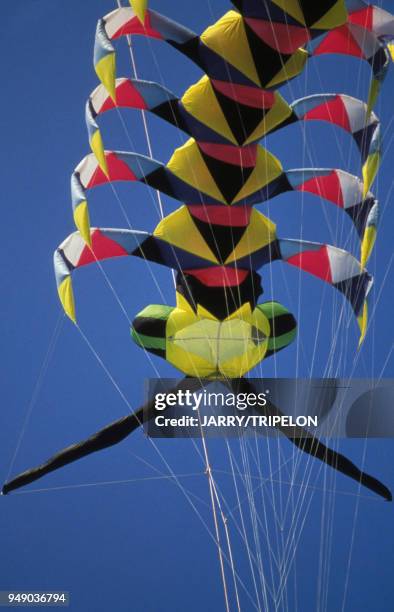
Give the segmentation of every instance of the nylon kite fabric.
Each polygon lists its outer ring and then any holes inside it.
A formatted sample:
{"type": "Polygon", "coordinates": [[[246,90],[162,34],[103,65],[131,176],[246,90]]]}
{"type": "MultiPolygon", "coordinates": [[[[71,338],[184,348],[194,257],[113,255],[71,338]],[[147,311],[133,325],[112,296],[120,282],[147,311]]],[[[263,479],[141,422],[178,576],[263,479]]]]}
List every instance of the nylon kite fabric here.
{"type": "MultiPolygon", "coordinates": [[[[348,298],[360,327],[360,343],[364,339],[368,323],[368,297],[373,281],[365,268],[377,237],[378,203],[370,189],[378,171],[381,152],[381,124],[372,107],[377,94],[376,83],[383,82],[389,55],[386,43],[392,36],[392,18],[386,13],[358,2],[329,1],[316,4],[289,1],[262,3],[252,0],[235,2],[234,7],[200,35],[144,6],[117,9],[98,21],[93,62],[101,83],[89,97],[85,110],[91,153],[74,170],[71,183],[74,218],[80,233],[66,240],[55,255],[59,293],[67,313],[75,321],[75,309],[70,276],[73,269],[97,260],[124,255],[138,256],[174,269],[178,273],[176,306],[161,315],[159,341],[156,317],[137,316],[131,336],[146,349],[161,355],[186,375],[201,377],[241,377],[269,354],[270,318],[264,315],[264,304],[258,303],[262,285],[258,269],[279,259],[331,284],[348,298]],[[350,216],[360,238],[360,260],[335,246],[280,238],[273,222],[252,207],[288,191],[313,193],[340,208],[350,216]],[[362,171],[360,178],[348,173],[345,168],[305,168],[284,170],[279,159],[257,143],[261,138],[298,121],[323,121],[344,129],[354,140],[360,152],[362,171]],[[88,191],[100,185],[117,181],[141,182],[183,203],[181,207],[163,219],[150,235],[130,231],[90,229],[88,191]],[[206,73],[180,97],[157,83],[116,76],[116,52],[113,41],[134,34],[162,40],[188,57],[206,73]],[[104,113],[119,108],[135,108],[152,113],[187,133],[190,139],[175,151],[166,164],[135,152],[105,151],[98,118],[104,113]],[[339,93],[312,95],[287,103],[277,89],[301,73],[309,57],[328,53],[352,55],[369,62],[372,70],[371,92],[367,102],[339,93]]],[[[156,311],[165,307],[151,306],[156,311]]]]}

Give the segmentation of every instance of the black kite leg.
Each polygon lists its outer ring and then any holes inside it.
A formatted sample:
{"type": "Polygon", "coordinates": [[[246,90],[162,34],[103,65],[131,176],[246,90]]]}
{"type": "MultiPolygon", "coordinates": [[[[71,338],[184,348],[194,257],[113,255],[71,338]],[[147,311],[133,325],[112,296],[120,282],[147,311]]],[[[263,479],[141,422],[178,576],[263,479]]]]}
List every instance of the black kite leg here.
{"type": "MultiPolygon", "coordinates": [[[[388,501],[392,501],[392,495],[390,490],[382,483],[372,476],[362,471],[346,457],[342,454],[327,447],[317,438],[301,427],[297,426],[289,428],[281,426],[276,427],[295,445],[302,451],[320,460],[338,471],[351,478],[388,501]]],[[[256,392],[254,386],[246,379],[230,381],[230,383],[235,392],[256,392]]],[[[283,414],[278,408],[268,401],[266,405],[258,410],[265,416],[283,416],[283,414]]]]}
{"type": "MultiPolygon", "coordinates": [[[[5,495],[11,491],[31,483],[39,479],[45,475],[64,466],[80,459],[88,455],[119,443],[127,437],[142,424],[144,413],[145,410],[145,417],[152,418],[154,415],[154,401],[152,400],[135,412],[110,424],[80,443],[74,444],[62,450],[40,466],[27,470],[5,484],[2,489],[2,494],[5,495]]],[[[179,389],[199,389],[204,383],[194,379],[189,379],[185,378],[173,389],[167,392],[175,392],[179,389]]]]}

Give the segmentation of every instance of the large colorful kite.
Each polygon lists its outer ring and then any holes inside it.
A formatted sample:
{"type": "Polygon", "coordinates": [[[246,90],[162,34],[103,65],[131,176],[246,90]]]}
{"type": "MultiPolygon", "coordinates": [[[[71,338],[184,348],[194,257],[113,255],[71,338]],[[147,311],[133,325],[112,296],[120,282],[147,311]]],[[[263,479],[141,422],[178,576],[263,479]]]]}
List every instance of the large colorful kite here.
{"type": "MultiPolygon", "coordinates": [[[[380,124],[373,108],[390,62],[391,41],[394,37],[394,16],[361,0],[233,0],[234,7],[200,35],[150,9],[140,0],[130,0],[130,7],[115,10],[98,21],[94,54],[95,69],[101,83],[87,100],[86,116],[91,152],[76,167],[71,180],[73,212],[78,231],[70,235],[56,250],[54,258],[59,297],[69,318],[76,320],[71,276],[77,268],[109,258],[135,256],[176,270],[176,305],[149,305],[136,316],[131,331],[134,341],[144,349],[162,357],[187,376],[202,380],[216,378],[237,380],[270,355],[288,346],[296,336],[296,318],[277,301],[259,302],[262,291],[261,268],[279,259],[332,285],[349,301],[359,325],[361,344],[368,328],[368,297],[373,281],[365,266],[375,243],[379,206],[371,190],[379,167],[381,143],[380,124]],[[253,207],[286,191],[309,192],[340,208],[351,217],[360,240],[359,259],[345,250],[326,244],[278,237],[274,222],[253,207]],[[284,169],[278,159],[258,143],[264,137],[297,121],[325,121],[344,129],[355,140],[361,155],[361,177],[350,175],[345,168],[318,168],[284,169]],[[181,207],[162,219],[152,233],[134,230],[90,228],[88,190],[115,181],[139,181],[182,202],[181,207]],[[117,76],[114,41],[122,37],[140,35],[164,41],[191,60],[204,72],[204,76],[180,97],[157,83],[117,76]],[[149,111],[185,132],[191,138],[174,152],[167,164],[137,153],[105,150],[99,125],[102,113],[125,107],[149,111]],[[301,74],[309,58],[325,54],[352,55],[371,64],[371,87],[366,103],[348,95],[332,93],[313,95],[288,103],[277,90],[301,74]]],[[[89,440],[62,452],[45,464],[18,477],[3,487],[5,493],[84,455],[119,441],[139,425],[141,416],[137,413],[113,424],[89,440]]],[[[357,469],[352,463],[305,432],[300,440],[292,439],[300,448],[353,478],[389,500],[392,496],[385,486],[357,469]]]]}

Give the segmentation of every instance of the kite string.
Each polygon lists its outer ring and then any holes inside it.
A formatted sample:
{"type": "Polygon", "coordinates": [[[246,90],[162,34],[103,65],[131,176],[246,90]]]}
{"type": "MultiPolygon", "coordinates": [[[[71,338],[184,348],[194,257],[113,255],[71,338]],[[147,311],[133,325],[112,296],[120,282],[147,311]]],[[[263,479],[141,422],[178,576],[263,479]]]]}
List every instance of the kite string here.
{"type": "MultiPolygon", "coordinates": [[[[249,542],[247,536],[245,523],[244,516],[240,499],[239,490],[236,477],[233,462],[232,453],[227,437],[225,441],[229,458],[231,471],[232,476],[238,505],[241,523],[242,535],[243,540],[245,544],[250,568],[252,577],[252,580],[255,592],[257,604],[260,610],[261,608],[259,594],[257,587],[257,585],[253,562],[255,563],[255,559],[252,560],[252,556],[250,547],[249,542]]],[[[227,503],[227,512],[229,511],[227,503]]]]}
{"type": "MultiPolygon", "coordinates": [[[[206,466],[206,474],[208,479],[212,510],[217,546],[222,581],[226,608],[226,612],[230,612],[227,583],[223,560],[223,552],[222,550],[220,534],[218,522],[216,505],[214,493],[214,482],[212,474],[212,471],[208,454],[205,437],[201,423],[201,416],[199,410],[198,411],[202,443],[206,466]]],[[[231,560],[232,562],[232,555],[231,560]]]]}
{"type": "Polygon", "coordinates": [[[10,462],[5,481],[8,481],[13,468],[30,420],[33,410],[35,406],[43,383],[51,360],[57,344],[65,317],[65,313],[61,311],[58,316],[44,357],[42,361],[39,373],[28,405],[26,411],[14,451],[10,462]]]}
{"type": "MultiPolygon", "coordinates": [[[[328,579],[326,582],[327,588],[328,590],[328,579]]],[[[342,307],[342,313],[341,313],[343,316],[343,309],[342,307]]],[[[343,226],[343,219],[342,221],[342,228],[343,226]]],[[[333,516],[333,511],[331,512],[332,516],[333,516]]],[[[327,561],[327,568],[329,564],[328,563],[327,561]]],[[[333,521],[331,521],[331,524],[333,524],[333,521]]],[[[336,332],[336,336],[338,337],[337,334],[336,332]]],[[[339,364],[337,367],[339,368],[339,364]]],[[[347,339],[347,334],[346,337],[347,339]]],[[[326,598],[327,600],[327,595],[326,598]]],[[[320,78],[320,75],[319,76],[320,78]]],[[[334,476],[335,478],[335,475],[334,476]]]]}
{"type": "MultiPolygon", "coordinates": [[[[303,140],[305,145],[305,138],[303,140]]],[[[315,353],[314,352],[314,354],[315,354],[315,353]]]]}

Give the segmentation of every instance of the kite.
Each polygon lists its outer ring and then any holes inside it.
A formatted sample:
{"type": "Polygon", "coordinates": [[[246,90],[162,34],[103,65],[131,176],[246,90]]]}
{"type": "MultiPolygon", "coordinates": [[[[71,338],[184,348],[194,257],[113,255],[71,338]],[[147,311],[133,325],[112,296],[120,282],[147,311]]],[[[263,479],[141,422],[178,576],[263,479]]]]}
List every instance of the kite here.
{"type": "MultiPolygon", "coordinates": [[[[137,314],[131,326],[131,337],[139,347],[165,359],[198,386],[218,377],[235,389],[251,385],[243,376],[267,357],[286,348],[296,338],[297,324],[292,312],[275,300],[260,302],[263,287],[260,268],[280,260],[333,286],[349,302],[359,326],[361,345],[368,329],[368,300],[373,280],[366,267],[376,240],[379,211],[372,189],[381,158],[381,124],[373,109],[390,63],[394,36],[394,17],[382,9],[359,0],[324,0],[313,3],[306,0],[233,0],[233,8],[199,35],[147,7],[147,1],[130,0],[130,7],[117,8],[97,23],[93,65],[101,82],[86,102],[86,121],[91,152],[76,166],[71,178],[71,195],[74,221],[78,230],[66,238],[53,254],[58,294],[66,314],[77,321],[71,277],[77,268],[111,258],[133,256],[167,267],[176,272],[176,298],[174,306],[150,304],[137,314]],[[254,207],[286,192],[308,192],[343,210],[351,219],[360,242],[359,257],[333,245],[280,237],[274,222],[254,207]],[[347,132],[358,147],[361,163],[361,177],[347,173],[346,168],[306,168],[284,169],[280,160],[258,142],[296,122],[325,121],[347,132]],[[89,190],[118,181],[140,182],[181,202],[181,206],[162,219],[152,231],[90,227],[89,190]],[[117,76],[115,40],[136,35],[157,39],[171,46],[202,69],[204,75],[180,97],[158,83],[117,76]],[[184,132],[190,138],[164,163],[136,152],[105,150],[100,125],[101,114],[122,108],[139,109],[153,114],[184,132]],[[339,93],[315,94],[288,103],[277,89],[300,75],[310,58],[325,54],[351,55],[370,64],[371,84],[367,102],[339,93]]],[[[64,450],[41,466],[27,471],[3,486],[5,494],[81,457],[121,441],[141,424],[142,409],[106,427],[84,442],[64,450]]],[[[297,437],[286,436],[299,448],[364,485],[389,501],[392,494],[382,483],[361,471],[342,455],[330,449],[305,430],[297,437]]],[[[266,410],[277,415],[281,410],[269,403],[266,410]]]]}

